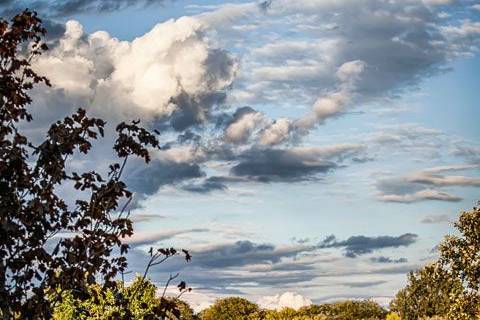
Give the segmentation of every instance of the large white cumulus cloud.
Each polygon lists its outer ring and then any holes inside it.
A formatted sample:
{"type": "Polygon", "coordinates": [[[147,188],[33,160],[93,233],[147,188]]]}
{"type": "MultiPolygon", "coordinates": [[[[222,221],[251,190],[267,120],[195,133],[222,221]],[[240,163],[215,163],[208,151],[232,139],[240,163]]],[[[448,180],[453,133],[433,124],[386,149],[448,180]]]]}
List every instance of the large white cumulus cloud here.
{"type": "Polygon", "coordinates": [[[38,58],[34,64],[36,70],[50,79],[56,90],[62,90],[66,95],[83,97],[85,106],[101,114],[115,114],[155,117],[166,117],[183,108],[177,97],[186,95],[197,122],[201,122],[213,102],[204,103],[204,97],[223,90],[231,84],[235,75],[237,64],[229,54],[213,46],[206,37],[204,24],[194,17],[183,17],[177,20],[170,20],[157,25],[149,32],[129,42],[119,40],[102,31],[86,35],[77,21],[66,22],[66,30],[58,45],[46,54],[38,58]],[[190,104],[198,104],[194,109],[190,104]]]}

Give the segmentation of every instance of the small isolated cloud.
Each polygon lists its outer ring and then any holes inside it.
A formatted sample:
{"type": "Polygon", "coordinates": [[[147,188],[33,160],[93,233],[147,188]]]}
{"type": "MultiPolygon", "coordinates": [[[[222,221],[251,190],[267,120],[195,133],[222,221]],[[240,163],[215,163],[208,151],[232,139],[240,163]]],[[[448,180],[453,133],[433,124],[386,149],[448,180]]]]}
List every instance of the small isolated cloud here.
{"type": "Polygon", "coordinates": [[[402,246],[407,247],[411,245],[417,241],[418,235],[410,233],[406,233],[397,237],[393,236],[386,236],[370,237],[361,235],[359,236],[354,236],[339,242],[333,234],[318,244],[318,248],[344,248],[346,257],[354,258],[360,255],[371,253],[378,250],[388,248],[397,248],[402,246]]]}
{"type": "Polygon", "coordinates": [[[257,302],[260,307],[265,309],[276,310],[280,310],[286,308],[291,308],[297,310],[302,307],[311,305],[312,303],[311,299],[306,298],[299,294],[294,292],[285,292],[285,293],[272,296],[267,296],[260,298],[257,302]]]}
{"type": "Polygon", "coordinates": [[[449,216],[445,214],[441,214],[439,215],[429,215],[424,217],[421,221],[423,223],[428,224],[432,224],[445,223],[450,222],[449,216]]]}

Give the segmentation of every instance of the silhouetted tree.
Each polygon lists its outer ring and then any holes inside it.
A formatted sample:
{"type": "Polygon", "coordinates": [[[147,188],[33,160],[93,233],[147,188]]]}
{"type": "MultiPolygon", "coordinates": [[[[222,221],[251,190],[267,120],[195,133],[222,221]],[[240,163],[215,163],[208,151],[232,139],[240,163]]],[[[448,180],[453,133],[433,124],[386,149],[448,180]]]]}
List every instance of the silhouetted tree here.
{"type": "MultiPolygon", "coordinates": [[[[88,154],[92,147],[92,141],[104,136],[105,120],[87,117],[85,110],[80,109],[73,115],[51,125],[43,142],[35,146],[21,131],[20,125],[32,121],[32,116],[28,109],[31,99],[28,92],[36,84],[50,85],[48,79],[35,73],[30,64],[33,58],[48,48],[41,40],[46,31],[35,13],[27,10],[13,17],[12,22],[0,21],[0,316],[6,319],[43,319],[52,317],[52,309],[68,294],[70,299],[108,298],[109,291],[114,293],[118,285],[115,280],[116,276],[126,270],[128,245],[122,243],[122,238],[132,235],[132,223],[128,218],[127,206],[133,196],[121,178],[128,158],[134,156],[142,158],[147,164],[150,160],[148,148],[159,148],[159,143],[155,135],[138,126],[139,122],[121,123],[116,127],[117,137],[112,147],[119,158],[119,163],[110,164],[108,176],[103,177],[95,171],[78,173],[69,168],[69,159],[77,153],[88,154]],[[58,192],[70,185],[75,189],[69,193],[80,197],[70,204],[58,192]]],[[[168,249],[161,249],[152,254],[149,266],[178,253],[168,249]]],[[[115,298],[115,304],[128,304],[128,297],[115,298]]],[[[143,297],[152,288],[136,291],[143,297]]],[[[165,302],[163,310],[174,310],[165,302]]],[[[186,291],[186,285],[182,282],[179,288],[186,291]]],[[[184,251],[188,261],[190,256],[184,251]]]]}

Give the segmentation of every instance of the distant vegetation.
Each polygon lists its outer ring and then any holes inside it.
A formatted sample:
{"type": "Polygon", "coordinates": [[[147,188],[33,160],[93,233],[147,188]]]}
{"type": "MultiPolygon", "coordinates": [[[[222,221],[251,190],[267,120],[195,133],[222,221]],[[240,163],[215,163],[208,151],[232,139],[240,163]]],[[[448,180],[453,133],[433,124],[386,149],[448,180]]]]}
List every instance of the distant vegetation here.
{"type": "Polygon", "coordinates": [[[165,249],[151,250],[146,272],[129,285],[119,280],[128,266],[125,255],[129,248],[121,240],[134,232],[126,210],[132,195],[120,178],[128,157],[138,156],[149,163],[148,148],[156,148],[159,144],[154,135],[139,126],[137,122],[119,124],[116,129],[118,137],[113,147],[121,161],[110,166],[110,174],[105,178],[95,172],[75,173],[68,169],[68,159],[75,153],[88,154],[92,146],[91,141],[103,136],[105,123],[102,119],[88,118],[84,110],[51,125],[45,141],[35,146],[21,132],[19,124],[33,120],[26,107],[32,102],[27,92],[37,83],[49,84],[48,79],[36,74],[30,67],[30,60],[48,48],[40,41],[45,31],[35,13],[26,11],[13,18],[12,22],[0,21],[0,273],[0,318],[5,319],[124,319],[271,320],[325,320],[384,319],[395,320],[440,319],[461,320],[480,319],[480,208],[462,213],[456,225],[458,236],[447,236],[438,247],[440,257],[437,261],[409,274],[407,286],[398,292],[388,311],[372,301],[349,301],[304,307],[299,310],[286,309],[278,311],[263,310],[248,300],[234,297],[219,300],[210,307],[196,315],[186,303],[177,298],[189,289],[183,281],[178,284],[179,296],[172,298],[158,294],[158,288],[148,280],[147,270],[175,255],[183,254],[188,262],[191,257],[186,250],[165,249]],[[73,209],[60,195],[59,186],[73,186],[73,194],[88,195],[76,201],[73,209]],[[70,236],[57,237],[52,247],[52,239],[62,231],[70,236]]]}

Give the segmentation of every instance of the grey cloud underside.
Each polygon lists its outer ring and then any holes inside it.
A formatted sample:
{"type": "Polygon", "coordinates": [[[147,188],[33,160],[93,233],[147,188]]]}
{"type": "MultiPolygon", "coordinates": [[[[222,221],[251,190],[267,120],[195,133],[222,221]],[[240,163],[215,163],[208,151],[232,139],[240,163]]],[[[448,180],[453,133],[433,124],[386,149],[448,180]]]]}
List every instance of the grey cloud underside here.
{"type": "MultiPolygon", "coordinates": [[[[252,61],[252,75],[261,85],[255,87],[245,82],[244,89],[258,98],[282,103],[282,100],[294,101],[304,94],[307,102],[324,90],[335,86],[335,80],[332,76],[336,67],[347,61],[356,60],[364,61],[366,65],[357,87],[358,99],[363,101],[382,96],[395,96],[407,88],[414,88],[424,79],[447,70],[446,65],[451,57],[461,55],[475,49],[475,44],[479,43],[478,33],[469,35],[458,33],[454,35],[441,28],[446,25],[457,25],[458,21],[439,18],[438,12],[447,8],[455,8],[456,4],[444,7],[427,6],[421,1],[413,1],[408,3],[377,0],[352,2],[346,1],[317,2],[299,1],[293,4],[288,1],[272,1],[269,14],[277,19],[276,24],[289,25],[290,35],[278,33],[279,40],[275,43],[266,43],[252,52],[249,61],[252,61]]],[[[260,26],[258,33],[262,32],[261,21],[256,21],[260,26]]]]}
{"type": "Polygon", "coordinates": [[[346,283],[345,285],[352,288],[364,288],[376,286],[386,283],[387,283],[387,281],[383,281],[381,280],[379,281],[372,281],[360,282],[356,282],[346,283]]]}
{"type": "Polygon", "coordinates": [[[381,256],[377,257],[374,257],[370,258],[370,261],[376,263],[404,263],[408,262],[408,259],[404,258],[393,259],[389,257],[381,256]]]}
{"type": "Polygon", "coordinates": [[[407,247],[413,244],[417,241],[418,235],[410,233],[406,233],[397,237],[391,236],[380,236],[376,237],[358,236],[353,236],[343,241],[338,241],[334,235],[330,236],[317,245],[320,248],[341,248],[345,250],[345,256],[347,257],[354,258],[360,255],[368,254],[380,249],[389,248],[407,247]]]}
{"type": "Polygon", "coordinates": [[[43,21],[43,26],[47,29],[47,33],[46,37],[47,41],[56,41],[62,36],[65,30],[65,26],[57,21],[59,19],[72,16],[77,14],[94,13],[105,13],[117,11],[125,9],[129,7],[146,7],[154,5],[162,5],[175,0],[56,0],[52,1],[38,0],[13,0],[11,1],[2,1],[0,4],[0,17],[9,19],[20,12],[27,8],[35,11],[39,14],[43,21]]]}
{"type": "Polygon", "coordinates": [[[154,160],[146,166],[142,165],[137,169],[130,172],[126,178],[127,185],[134,191],[142,194],[149,195],[156,193],[161,186],[172,184],[185,180],[202,177],[205,175],[198,164],[168,162],[166,161],[154,160]]]}
{"type": "Polygon", "coordinates": [[[340,167],[346,164],[344,160],[355,160],[357,156],[363,153],[362,147],[357,145],[345,147],[341,146],[331,152],[325,152],[306,149],[253,149],[244,153],[239,156],[239,162],[231,168],[231,174],[235,176],[246,177],[263,182],[308,180],[317,178],[319,174],[324,174],[340,167]]]}
{"type": "Polygon", "coordinates": [[[460,187],[480,187],[480,178],[462,175],[452,174],[452,172],[461,171],[471,171],[477,169],[479,164],[468,164],[466,165],[461,165],[440,167],[432,168],[410,173],[402,177],[385,178],[377,181],[376,186],[379,192],[378,197],[379,200],[388,202],[411,203],[420,201],[431,200],[454,202],[462,201],[461,197],[451,194],[447,188],[460,187]]]}
{"type": "Polygon", "coordinates": [[[266,149],[267,150],[252,151],[246,154],[242,155],[240,162],[231,169],[232,174],[238,176],[246,176],[262,182],[281,181],[297,181],[309,178],[313,178],[314,174],[325,173],[336,168],[337,164],[331,161],[319,161],[316,163],[309,163],[301,158],[289,153],[288,150],[284,150],[266,149]]]}
{"type": "Polygon", "coordinates": [[[250,241],[238,241],[233,244],[216,246],[200,251],[192,252],[195,256],[194,264],[206,268],[223,268],[244,266],[252,264],[266,263],[275,264],[281,261],[282,258],[294,257],[304,251],[305,251],[305,247],[295,247],[284,249],[280,249],[270,244],[257,244],[250,241]]]}
{"type": "Polygon", "coordinates": [[[85,13],[102,13],[118,11],[132,6],[141,7],[145,7],[153,5],[161,5],[174,0],[55,0],[53,1],[37,0],[30,1],[26,0],[16,0],[14,1],[4,1],[0,6],[3,10],[2,15],[15,13],[26,8],[37,11],[43,15],[54,17],[62,17],[85,13]]]}
{"type": "MultiPolygon", "coordinates": [[[[366,269],[337,270],[334,266],[330,269],[323,267],[325,262],[305,259],[302,258],[318,254],[317,250],[322,250],[322,246],[297,246],[284,247],[263,243],[256,243],[246,240],[228,244],[211,245],[203,249],[191,250],[192,258],[191,262],[187,263],[180,257],[176,257],[171,260],[152,269],[150,276],[152,280],[162,282],[171,273],[180,271],[181,278],[187,280],[190,285],[223,293],[234,285],[237,289],[259,286],[285,286],[310,282],[317,278],[321,278],[362,276],[403,274],[417,268],[416,266],[406,264],[404,259],[396,259],[399,261],[387,262],[382,261],[389,258],[381,258],[382,262],[374,261],[372,265],[366,269]]],[[[362,237],[352,237],[345,242],[350,244],[359,255],[379,249],[392,248],[409,245],[414,235],[407,234],[399,237],[391,237],[387,236],[372,238],[362,237]]],[[[137,249],[132,249],[129,254],[130,269],[136,272],[142,271],[148,259],[148,254],[137,249]]],[[[368,287],[382,284],[382,282],[369,280],[351,282],[340,279],[338,285],[353,287],[368,287]]],[[[339,243],[339,248],[344,245],[339,243]]]]}

